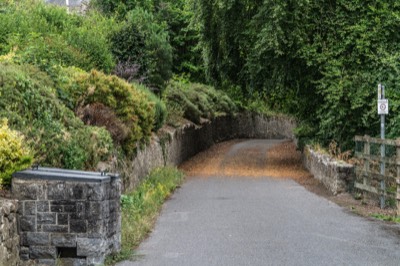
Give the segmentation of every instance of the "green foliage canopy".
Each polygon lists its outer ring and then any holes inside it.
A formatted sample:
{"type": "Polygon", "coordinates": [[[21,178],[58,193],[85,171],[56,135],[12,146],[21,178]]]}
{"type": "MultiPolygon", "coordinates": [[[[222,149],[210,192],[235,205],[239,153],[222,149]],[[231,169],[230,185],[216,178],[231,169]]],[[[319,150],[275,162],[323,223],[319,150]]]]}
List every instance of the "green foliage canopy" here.
{"type": "MultiPolygon", "coordinates": [[[[380,81],[388,87],[387,96],[391,98],[391,110],[398,110],[400,41],[399,26],[400,2],[391,0],[365,1],[337,0],[333,1],[310,1],[306,0],[294,1],[257,1],[217,0],[195,2],[194,6],[201,26],[201,39],[206,57],[208,78],[219,87],[225,84],[239,85],[248,96],[258,92],[265,96],[271,108],[296,115],[303,124],[299,128],[299,137],[318,139],[321,143],[328,144],[332,138],[349,149],[355,134],[367,134],[376,135],[378,131],[376,109],[376,86],[380,81]]],[[[396,137],[400,134],[397,114],[388,115],[390,127],[389,134],[396,137]]]]}
{"type": "Polygon", "coordinates": [[[193,21],[194,14],[189,1],[185,0],[167,0],[163,1],[153,0],[144,1],[130,0],[126,1],[118,0],[111,0],[107,1],[99,0],[94,0],[91,4],[106,14],[117,17],[122,23],[122,28],[114,33],[112,37],[115,54],[120,61],[129,60],[137,64],[141,67],[141,74],[146,73],[147,81],[149,85],[157,88],[164,84],[171,76],[171,72],[181,75],[185,75],[193,80],[198,81],[203,80],[203,72],[201,51],[198,46],[199,38],[199,25],[193,21]]]}

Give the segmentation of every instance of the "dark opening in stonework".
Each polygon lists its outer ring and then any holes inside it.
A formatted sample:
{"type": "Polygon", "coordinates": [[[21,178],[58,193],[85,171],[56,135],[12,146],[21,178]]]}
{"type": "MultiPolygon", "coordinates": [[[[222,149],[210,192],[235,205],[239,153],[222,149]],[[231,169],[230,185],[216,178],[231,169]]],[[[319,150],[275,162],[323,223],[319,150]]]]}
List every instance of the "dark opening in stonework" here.
{"type": "Polygon", "coordinates": [[[77,256],[77,248],[75,247],[57,247],[57,254],[58,258],[79,258],[83,259],[87,257],[81,257],[77,256]]]}

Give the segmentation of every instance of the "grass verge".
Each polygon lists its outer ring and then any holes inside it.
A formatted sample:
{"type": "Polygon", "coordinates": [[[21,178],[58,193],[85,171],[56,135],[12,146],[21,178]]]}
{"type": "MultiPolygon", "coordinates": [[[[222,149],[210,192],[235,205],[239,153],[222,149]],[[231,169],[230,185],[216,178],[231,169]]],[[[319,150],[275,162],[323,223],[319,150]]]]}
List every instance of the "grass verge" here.
{"type": "Polygon", "coordinates": [[[380,214],[372,214],[371,216],[377,219],[390,222],[400,223],[400,216],[395,216],[380,214]]]}
{"type": "Polygon", "coordinates": [[[112,265],[119,261],[130,259],[133,257],[133,251],[148,235],[152,229],[164,202],[171,194],[182,182],[184,176],[182,172],[172,167],[166,167],[153,170],[135,190],[130,193],[121,196],[122,220],[122,226],[121,230],[122,240],[122,248],[120,253],[108,256],[105,265],[112,265]]]}

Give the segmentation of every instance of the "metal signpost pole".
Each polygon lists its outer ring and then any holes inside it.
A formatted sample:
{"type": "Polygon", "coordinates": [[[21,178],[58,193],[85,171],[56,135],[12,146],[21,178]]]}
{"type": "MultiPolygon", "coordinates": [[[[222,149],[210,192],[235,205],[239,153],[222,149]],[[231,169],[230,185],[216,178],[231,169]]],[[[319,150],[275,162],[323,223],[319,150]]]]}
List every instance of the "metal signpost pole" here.
{"type": "MultiPolygon", "coordinates": [[[[381,191],[380,200],[380,207],[382,210],[385,206],[385,194],[386,188],[385,181],[383,178],[380,182],[381,191]]],[[[385,145],[381,143],[381,156],[382,160],[380,164],[380,174],[385,177],[385,164],[384,160],[385,154],[385,145]]],[[[382,140],[386,139],[385,138],[385,114],[381,113],[380,118],[381,118],[380,129],[380,135],[382,140]]],[[[384,100],[385,98],[385,87],[379,83],[378,88],[378,100],[384,100]]],[[[380,107],[382,110],[381,106],[378,106],[378,110],[380,107]]]]}

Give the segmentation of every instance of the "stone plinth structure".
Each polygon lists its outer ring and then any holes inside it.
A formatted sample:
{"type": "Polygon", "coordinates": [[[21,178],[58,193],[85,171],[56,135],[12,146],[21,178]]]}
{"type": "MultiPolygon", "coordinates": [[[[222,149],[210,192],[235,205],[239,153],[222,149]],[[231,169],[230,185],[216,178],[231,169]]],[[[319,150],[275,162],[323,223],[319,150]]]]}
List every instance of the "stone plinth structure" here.
{"type": "Polygon", "coordinates": [[[121,191],[121,182],[119,176],[95,172],[87,172],[46,168],[39,168],[18,172],[13,175],[12,186],[12,194],[19,199],[19,206],[18,217],[21,242],[20,256],[22,260],[34,260],[40,264],[51,265],[62,263],[61,265],[97,265],[102,264],[106,255],[120,250],[121,227],[120,199],[121,191]]]}

